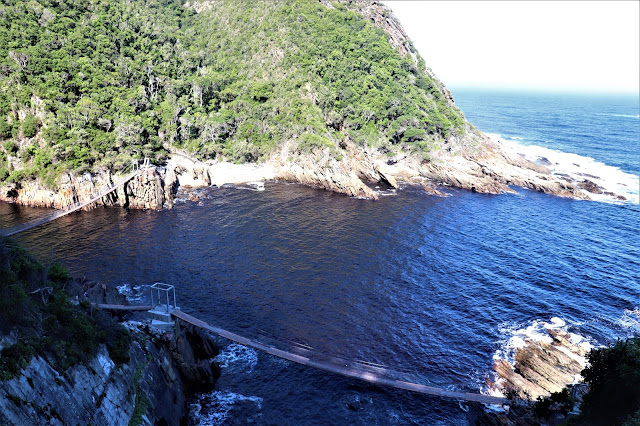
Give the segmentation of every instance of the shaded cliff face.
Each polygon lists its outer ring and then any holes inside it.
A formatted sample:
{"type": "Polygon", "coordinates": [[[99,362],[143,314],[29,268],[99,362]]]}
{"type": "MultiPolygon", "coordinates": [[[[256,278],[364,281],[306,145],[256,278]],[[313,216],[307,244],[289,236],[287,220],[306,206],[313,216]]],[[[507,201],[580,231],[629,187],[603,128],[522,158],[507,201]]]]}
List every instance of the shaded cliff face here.
{"type": "Polygon", "coordinates": [[[131,360],[124,365],[116,366],[104,348],[85,366],[75,366],[64,372],[59,372],[41,357],[35,357],[17,378],[0,382],[0,422],[12,424],[128,424],[136,411],[150,423],[163,420],[169,424],[179,424],[181,418],[186,414],[184,392],[179,372],[172,362],[170,354],[163,348],[158,349],[149,341],[145,346],[135,342],[130,353],[131,360]],[[153,411],[148,409],[153,400],[153,411]]]}
{"type": "Polygon", "coordinates": [[[211,390],[220,374],[219,369],[212,359],[219,353],[213,340],[200,330],[177,326],[170,332],[158,332],[139,322],[126,322],[126,329],[105,312],[89,305],[89,301],[93,303],[126,303],[126,299],[113,288],[83,280],[72,280],[60,266],[52,265],[46,268],[27,252],[8,239],[0,238],[0,424],[129,424],[179,424],[186,421],[186,396],[197,390],[211,390]],[[77,302],[72,304],[69,294],[77,302]]]}

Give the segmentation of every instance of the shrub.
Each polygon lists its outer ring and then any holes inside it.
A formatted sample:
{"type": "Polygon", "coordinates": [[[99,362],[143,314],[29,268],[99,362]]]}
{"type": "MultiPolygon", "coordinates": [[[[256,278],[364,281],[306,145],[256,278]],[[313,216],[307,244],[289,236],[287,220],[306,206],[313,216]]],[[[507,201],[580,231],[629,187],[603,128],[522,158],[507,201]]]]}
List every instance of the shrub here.
{"type": "Polygon", "coordinates": [[[34,137],[37,133],[38,129],[38,119],[34,115],[30,114],[26,116],[26,117],[22,125],[22,129],[24,137],[30,138],[34,137]]]}
{"type": "Polygon", "coordinates": [[[10,140],[11,141],[6,141],[3,145],[4,150],[8,153],[13,154],[17,152],[18,148],[14,141],[10,140]]]}
{"type": "Polygon", "coordinates": [[[66,270],[58,264],[53,264],[47,272],[47,282],[43,283],[44,267],[26,251],[8,239],[0,238],[0,333],[13,329],[19,337],[19,342],[3,350],[0,360],[0,380],[6,380],[13,377],[26,367],[35,355],[43,356],[59,371],[63,371],[76,364],[88,362],[95,354],[100,344],[105,344],[115,364],[121,364],[129,360],[130,341],[127,330],[115,321],[105,312],[93,311],[90,304],[84,303],[74,306],[60,284],[70,279],[66,270]],[[48,298],[42,298],[40,292],[29,297],[28,291],[44,286],[55,288],[48,298]]]}
{"type": "Polygon", "coordinates": [[[56,262],[52,264],[49,268],[48,273],[48,279],[58,282],[66,282],[70,278],[68,272],[63,266],[56,262]]]}
{"type": "Polygon", "coordinates": [[[589,384],[590,390],[584,399],[581,408],[584,417],[596,424],[618,424],[624,421],[625,417],[635,415],[640,409],[640,338],[632,338],[625,341],[617,341],[614,345],[607,348],[594,349],[587,356],[589,366],[582,371],[585,383],[589,384]]]}
{"type": "Polygon", "coordinates": [[[6,121],[5,117],[0,117],[0,139],[6,139],[12,136],[11,135],[12,126],[6,121]]]}

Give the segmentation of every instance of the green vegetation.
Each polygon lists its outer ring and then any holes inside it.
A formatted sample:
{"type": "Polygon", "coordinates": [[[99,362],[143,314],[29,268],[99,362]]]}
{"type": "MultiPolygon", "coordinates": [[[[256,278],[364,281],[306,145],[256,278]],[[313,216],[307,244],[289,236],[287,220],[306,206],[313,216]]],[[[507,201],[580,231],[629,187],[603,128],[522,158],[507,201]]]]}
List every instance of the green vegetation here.
{"type": "Polygon", "coordinates": [[[76,306],[72,304],[64,290],[69,278],[65,270],[59,265],[52,265],[49,269],[45,268],[25,250],[10,240],[2,238],[0,242],[0,335],[13,331],[18,338],[17,343],[3,350],[0,360],[0,380],[6,380],[13,377],[26,367],[35,355],[43,356],[61,372],[76,364],[88,362],[95,354],[100,344],[106,344],[112,359],[117,363],[127,362],[129,358],[129,337],[127,331],[107,314],[100,311],[93,311],[89,303],[83,302],[76,306]]]}
{"type": "MultiPolygon", "coordinates": [[[[634,426],[640,424],[640,338],[636,337],[623,341],[619,341],[614,345],[607,348],[593,349],[587,355],[589,366],[582,371],[583,380],[589,387],[589,391],[584,397],[580,407],[581,414],[576,416],[570,416],[565,423],[571,425],[613,425],[634,426]]],[[[575,401],[566,387],[561,392],[557,392],[546,398],[538,398],[533,407],[533,412],[538,419],[548,419],[554,410],[558,410],[566,415],[571,409],[575,401]]]]}
{"type": "Polygon", "coordinates": [[[133,413],[129,422],[129,426],[137,426],[143,423],[143,416],[147,411],[151,403],[148,397],[145,393],[141,391],[139,383],[146,364],[140,364],[137,368],[134,376],[135,398],[135,404],[133,413]]]}
{"type": "Polygon", "coordinates": [[[587,424],[605,424],[609,425],[620,424],[637,424],[640,417],[640,338],[633,338],[625,341],[619,341],[614,345],[607,348],[594,349],[587,356],[589,365],[582,373],[585,383],[589,384],[591,390],[585,397],[581,406],[582,416],[587,424]]]}
{"type": "Polygon", "coordinates": [[[348,138],[363,146],[369,144],[385,151],[414,150],[426,154],[448,135],[463,133],[464,118],[457,108],[449,106],[420,58],[402,57],[388,42],[389,36],[366,19],[337,1],[333,10],[315,1],[266,1],[232,0],[211,2],[209,10],[197,13],[178,0],[147,0],[135,2],[96,0],[59,2],[53,0],[27,1],[7,0],[0,7],[0,140],[8,140],[0,151],[0,179],[12,181],[36,177],[52,186],[60,172],[80,172],[100,167],[119,169],[132,158],[151,157],[155,162],[165,159],[169,147],[184,149],[201,158],[223,158],[238,162],[259,162],[285,141],[294,141],[301,151],[328,148],[337,155],[340,142],[348,138]],[[18,172],[6,160],[8,155],[19,157],[18,172]]]}
{"type": "Polygon", "coordinates": [[[561,412],[565,415],[572,409],[575,402],[567,388],[565,388],[561,391],[552,393],[549,397],[538,397],[534,405],[534,412],[537,418],[548,418],[551,412],[551,406],[559,406],[561,412]]]}

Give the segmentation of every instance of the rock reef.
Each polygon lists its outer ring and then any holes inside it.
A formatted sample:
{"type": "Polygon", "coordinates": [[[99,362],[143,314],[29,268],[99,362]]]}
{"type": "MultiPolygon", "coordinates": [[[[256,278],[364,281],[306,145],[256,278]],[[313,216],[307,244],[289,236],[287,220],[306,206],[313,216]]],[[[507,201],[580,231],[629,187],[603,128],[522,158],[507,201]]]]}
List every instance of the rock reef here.
{"type": "Polygon", "coordinates": [[[556,321],[553,325],[546,327],[547,336],[541,339],[526,338],[523,345],[515,349],[513,364],[504,359],[496,359],[493,367],[499,379],[490,385],[507,394],[514,394],[521,398],[535,400],[539,397],[545,397],[560,391],[569,385],[581,382],[581,372],[586,366],[586,355],[592,347],[585,341],[576,340],[575,336],[564,330],[560,321],[556,321]]]}

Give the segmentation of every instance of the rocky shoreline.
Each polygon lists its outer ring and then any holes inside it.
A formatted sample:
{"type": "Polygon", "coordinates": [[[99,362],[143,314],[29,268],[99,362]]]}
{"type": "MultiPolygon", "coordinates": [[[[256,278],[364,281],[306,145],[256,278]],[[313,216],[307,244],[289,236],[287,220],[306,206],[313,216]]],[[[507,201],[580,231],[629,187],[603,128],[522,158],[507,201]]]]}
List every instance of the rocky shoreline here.
{"type": "Polygon", "coordinates": [[[518,336],[519,342],[514,350],[512,362],[500,357],[495,358],[493,368],[499,378],[494,382],[489,384],[490,388],[505,394],[511,394],[521,398],[535,400],[540,397],[547,397],[554,393],[562,391],[567,385],[574,385],[582,381],[581,372],[587,365],[586,355],[593,347],[583,337],[567,332],[564,321],[557,318],[552,318],[550,323],[544,323],[544,331],[540,333],[532,333],[525,329],[522,336],[518,336]]]}
{"type": "MultiPolygon", "coordinates": [[[[553,174],[547,167],[529,161],[514,153],[502,148],[498,142],[483,135],[482,141],[472,149],[467,148],[468,141],[450,140],[445,149],[437,150],[428,161],[415,155],[397,154],[391,157],[374,150],[362,149],[346,143],[338,156],[328,149],[302,153],[289,150],[286,145],[266,162],[259,164],[236,164],[212,161],[202,162],[185,154],[174,152],[165,165],[142,170],[140,174],[112,193],[87,207],[119,205],[128,208],[157,210],[172,207],[178,188],[197,188],[271,180],[289,181],[366,199],[378,199],[371,185],[381,183],[398,189],[400,182],[424,186],[426,192],[432,195],[441,195],[438,187],[449,186],[487,194],[513,193],[512,185],[554,195],[586,200],[591,199],[588,193],[601,194],[603,190],[596,185],[553,174]]],[[[47,189],[36,180],[0,186],[0,200],[32,207],[62,208],[91,198],[92,193],[107,185],[111,185],[120,178],[106,169],[93,174],[88,173],[78,176],[67,174],[62,177],[56,190],[47,189]]],[[[625,199],[618,194],[610,194],[620,199],[625,199]]]]}

